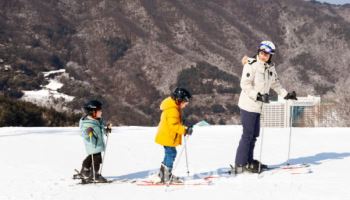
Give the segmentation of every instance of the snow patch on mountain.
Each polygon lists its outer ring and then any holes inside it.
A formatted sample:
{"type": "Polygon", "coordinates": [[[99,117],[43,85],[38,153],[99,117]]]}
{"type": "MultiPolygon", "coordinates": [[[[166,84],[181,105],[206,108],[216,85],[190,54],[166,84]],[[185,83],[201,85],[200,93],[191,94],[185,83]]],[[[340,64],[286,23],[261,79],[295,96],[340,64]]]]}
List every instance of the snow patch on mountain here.
{"type": "Polygon", "coordinates": [[[42,90],[22,91],[24,94],[21,100],[31,102],[37,105],[45,107],[52,107],[56,109],[57,110],[67,110],[66,104],[74,99],[74,97],[60,92],[59,89],[63,87],[63,84],[59,81],[62,76],[70,76],[66,73],[65,69],[62,69],[58,70],[54,70],[46,72],[43,72],[44,77],[48,80],[49,84],[42,86],[42,90]]]}

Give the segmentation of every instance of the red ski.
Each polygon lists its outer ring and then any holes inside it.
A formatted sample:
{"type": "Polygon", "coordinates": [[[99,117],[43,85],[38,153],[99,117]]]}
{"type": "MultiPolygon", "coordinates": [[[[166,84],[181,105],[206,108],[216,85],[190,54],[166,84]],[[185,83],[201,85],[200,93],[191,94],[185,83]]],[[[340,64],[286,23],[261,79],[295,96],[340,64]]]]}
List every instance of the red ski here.
{"type": "Polygon", "coordinates": [[[150,181],[146,180],[141,180],[143,181],[138,181],[137,180],[136,185],[141,186],[202,186],[211,185],[214,184],[210,181],[194,182],[185,182],[187,181],[180,183],[163,183],[150,181]]]}

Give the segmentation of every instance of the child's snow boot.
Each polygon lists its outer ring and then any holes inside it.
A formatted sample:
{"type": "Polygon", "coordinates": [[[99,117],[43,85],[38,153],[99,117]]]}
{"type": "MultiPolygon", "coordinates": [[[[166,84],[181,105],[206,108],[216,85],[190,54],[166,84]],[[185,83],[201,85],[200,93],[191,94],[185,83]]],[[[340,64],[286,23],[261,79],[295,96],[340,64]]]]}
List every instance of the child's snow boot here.
{"type": "Polygon", "coordinates": [[[86,179],[90,177],[91,176],[91,172],[90,168],[82,167],[81,171],[80,172],[80,176],[84,179],[86,179]]]}

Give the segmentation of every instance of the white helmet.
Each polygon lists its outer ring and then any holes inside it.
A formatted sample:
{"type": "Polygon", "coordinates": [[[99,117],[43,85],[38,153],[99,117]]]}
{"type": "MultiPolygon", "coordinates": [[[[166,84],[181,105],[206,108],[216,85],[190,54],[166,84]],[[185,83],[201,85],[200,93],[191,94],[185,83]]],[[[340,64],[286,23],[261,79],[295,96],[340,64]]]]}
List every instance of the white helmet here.
{"type": "Polygon", "coordinates": [[[257,50],[261,51],[265,51],[264,52],[272,55],[274,54],[276,49],[274,44],[270,41],[262,41],[260,44],[259,49],[257,50]]]}

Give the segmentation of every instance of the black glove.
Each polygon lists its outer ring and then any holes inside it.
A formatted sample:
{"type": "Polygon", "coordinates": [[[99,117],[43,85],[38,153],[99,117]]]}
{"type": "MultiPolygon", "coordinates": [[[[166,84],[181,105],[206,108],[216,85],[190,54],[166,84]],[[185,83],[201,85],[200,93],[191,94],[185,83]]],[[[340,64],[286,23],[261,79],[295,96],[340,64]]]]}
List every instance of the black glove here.
{"type": "Polygon", "coordinates": [[[185,134],[186,135],[192,135],[193,129],[192,125],[191,127],[190,125],[189,127],[187,127],[185,134]]]}
{"type": "Polygon", "coordinates": [[[270,103],[269,98],[269,94],[268,93],[264,94],[261,94],[260,91],[257,95],[257,99],[255,100],[260,101],[264,103],[270,103]]]}
{"type": "Polygon", "coordinates": [[[291,91],[293,92],[287,94],[284,98],[284,99],[289,100],[289,99],[294,100],[298,100],[296,96],[296,92],[295,91],[291,91]]]}
{"type": "Polygon", "coordinates": [[[112,131],[112,124],[110,123],[108,123],[106,128],[105,129],[107,134],[110,134],[112,131]]]}
{"type": "Polygon", "coordinates": [[[187,121],[183,120],[183,125],[187,127],[193,127],[194,123],[187,121]]]}

